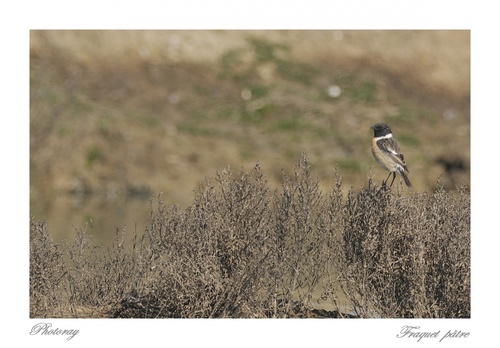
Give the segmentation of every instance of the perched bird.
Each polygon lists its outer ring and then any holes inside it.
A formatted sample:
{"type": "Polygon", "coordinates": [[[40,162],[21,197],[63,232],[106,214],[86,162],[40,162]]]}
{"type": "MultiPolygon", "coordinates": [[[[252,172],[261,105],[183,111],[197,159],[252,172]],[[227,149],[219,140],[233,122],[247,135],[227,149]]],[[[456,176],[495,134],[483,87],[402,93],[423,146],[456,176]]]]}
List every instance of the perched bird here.
{"type": "Polygon", "coordinates": [[[407,175],[409,172],[403,155],[397,142],[393,137],[392,131],[388,125],[380,123],[377,123],[370,128],[374,130],[374,135],[371,147],[372,153],[375,159],[382,167],[390,172],[388,177],[383,181],[382,185],[385,186],[391,174],[393,175],[391,187],[395,179],[397,173],[399,173],[403,178],[408,187],[413,187],[407,175]]]}

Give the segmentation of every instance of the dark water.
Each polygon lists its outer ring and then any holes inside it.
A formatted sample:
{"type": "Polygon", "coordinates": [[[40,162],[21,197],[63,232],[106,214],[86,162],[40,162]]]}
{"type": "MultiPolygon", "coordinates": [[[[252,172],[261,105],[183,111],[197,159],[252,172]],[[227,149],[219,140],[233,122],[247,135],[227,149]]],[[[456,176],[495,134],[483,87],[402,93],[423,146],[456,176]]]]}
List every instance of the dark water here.
{"type": "Polygon", "coordinates": [[[119,197],[112,199],[105,199],[91,195],[81,196],[64,195],[57,197],[49,202],[30,202],[30,215],[34,215],[35,221],[46,220],[49,231],[55,242],[63,240],[72,241],[75,235],[75,228],[83,228],[87,222],[89,226],[88,231],[95,243],[99,245],[110,246],[115,238],[117,228],[121,230],[125,227],[130,236],[136,230],[140,235],[145,230],[148,220],[150,209],[150,197],[145,196],[135,197],[119,197]]]}

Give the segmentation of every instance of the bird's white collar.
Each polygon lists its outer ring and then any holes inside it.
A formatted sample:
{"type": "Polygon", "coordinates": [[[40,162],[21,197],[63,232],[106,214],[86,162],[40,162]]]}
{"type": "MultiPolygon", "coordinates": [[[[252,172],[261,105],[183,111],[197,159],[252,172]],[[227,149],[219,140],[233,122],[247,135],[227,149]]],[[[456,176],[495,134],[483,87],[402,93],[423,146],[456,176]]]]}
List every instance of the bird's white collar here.
{"type": "Polygon", "coordinates": [[[389,134],[375,138],[378,140],[384,139],[388,139],[393,137],[392,133],[389,133],[389,134]]]}

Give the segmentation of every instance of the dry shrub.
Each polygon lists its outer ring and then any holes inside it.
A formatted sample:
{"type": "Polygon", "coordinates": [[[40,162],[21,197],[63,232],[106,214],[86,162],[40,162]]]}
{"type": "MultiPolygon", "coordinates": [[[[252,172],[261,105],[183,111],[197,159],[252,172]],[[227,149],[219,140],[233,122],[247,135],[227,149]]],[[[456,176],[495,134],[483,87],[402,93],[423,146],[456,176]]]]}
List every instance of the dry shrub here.
{"type": "Polygon", "coordinates": [[[433,195],[415,193],[409,194],[396,189],[391,191],[375,187],[371,181],[368,189],[362,189],[358,194],[353,190],[349,191],[346,203],[343,209],[344,221],[343,233],[338,235],[337,256],[334,260],[336,267],[330,276],[334,278],[352,303],[357,316],[365,317],[416,318],[470,317],[470,194],[464,190],[460,190],[457,194],[446,192],[439,186],[433,195]]]}
{"type": "Polygon", "coordinates": [[[145,294],[149,308],[153,306],[156,310],[146,315],[177,317],[239,317],[262,316],[262,302],[265,298],[266,275],[269,265],[271,250],[272,219],[270,206],[269,187],[260,169],[257,165],[251,173],[241,172],[237,180],[232,179],[230,170],[225,170],[216,177],[217,190],[213,181],[207,180],[205,187],[196,193],[194,204],[185,211],[181,211],[176,207],[166,208],[160,199],[158,211],[151,214],[150,224],[146,231],[151,247],[152,268],[156,270],[145,294]]]}
{"type": "Polygon", "coordinates": [[[63,278],[66,274],[65,267],[63,260],[63,253],[59,246],[54,243],[48,232],[46,222],[35,222],[31,217],[30,222],[30,265],[29,269],[30,279],[30,317],[44,317],[62,315],[55,310],[60,306],[61,298],[63,291],[63,278]]]}
{"type": "Polygon", "coordinates": [[[152,200],[149,223],[144,234],[132,233],[132,247],[126,247],[125,231],[117,231],[116,243],[108,250],[92,246],[87,235],[87,227],[78,230],[74,243],[64,248],[68,261],[64,262],[62,250],[47,238],[45,224],[31,224],[31,316],[54,315],[56,306],[66,308],[65,316],[91,316],[97,314],[82,314],[81,308],[97,308],[97,312],[116,317],[231,318],[309,316],[313,309],[312,294],[323,285],[323,301],[331,301],[336,312],[315,311],[316,315],[335,317],[470,317],[470,194],[465,190],[446,192],[439,186],[434,194],[409,192],[396,186],[391,190],[377,187],[372,181],[358,192],[352,188],[345,198],[338,170],[331,192],[325,196],[319,189],[319,181],[313,178],[307,158],[303,156],[291,176],[284,175],[282,189],[272,192],[258,164],[251,172],[241,171],[235,176],[228,167],[196,191],[193,204],[186,210],[164,204],[160,196],[152,200]],[[339,291],[352,303],[352,314],[340,306],[339,291]]]}
{"type": "Polygon", "coordinates": [[[72,316],[78,316],[81,308],[92,308],[96,309],[108,307],[119,299],[124,297],[142,283],[146,272],[148,263],[144,258],[143,247],[142,243],[138,243],[137,233],[134,233],[131,250],[125,247],[125,240],[126,230],[116,230],[116,237],[111,248],[106,249],[93,245],[92,240],[88,234],[89,223],[86,223],[84,228],[77,228],[74,242],[65,248],[68,257],[67,288],[69,308],[72,316]]]}
{"type": "Polygon", "coordinates": [[[292,177],[284,176],[282,191],[274,195],[273,224],[273,233],[272,246],[274,250],[272,257],[273,272],[271,277],[273,281],[271,285],[275,288],[272,310],[273,316],[289,316],[293,310],[294,299],[298,299],[298,304],[307,308],[312,308],[311,299],[313,294],[326,270],[328,250],[327,248],[329,235],[322,224],[321,214],[324,206],[324,198],[319,189],[319,182],[313,178],[307,158],[303,157],[295,169],[292,177]]]}

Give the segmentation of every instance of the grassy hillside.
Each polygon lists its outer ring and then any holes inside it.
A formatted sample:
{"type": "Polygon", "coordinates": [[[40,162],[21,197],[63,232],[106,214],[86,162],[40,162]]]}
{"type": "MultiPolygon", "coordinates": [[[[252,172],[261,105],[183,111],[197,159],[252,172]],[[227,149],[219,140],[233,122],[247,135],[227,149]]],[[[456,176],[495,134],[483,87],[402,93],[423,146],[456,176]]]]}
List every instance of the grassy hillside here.
{"type": "Polygon", "coordinates": [[[60,195],[92,193],[106,199],[163,192],[166,202],[188,206],[193,198],[193,188],[226,166],[251,168],[257,161],[269,174],[270,184],[276,187],[302,152],[306,152],[326,191],[331,186],[334,166],[338,166],[347,186],[364,187],[370,175],[380,182],[386,175],[371,158],[369,147],[372,134],[369,126],[381,120],[390,124],[407,158],[411,179],[417,191],[432,190],[439,177],[446,189],[469,184],[470,138],[469,33],[465,31],[271,31],[142,31],[132,32],[110,31],[31,31],[30,83],[31,203],[41,204],[60,195]]]}

